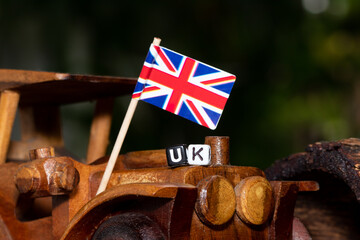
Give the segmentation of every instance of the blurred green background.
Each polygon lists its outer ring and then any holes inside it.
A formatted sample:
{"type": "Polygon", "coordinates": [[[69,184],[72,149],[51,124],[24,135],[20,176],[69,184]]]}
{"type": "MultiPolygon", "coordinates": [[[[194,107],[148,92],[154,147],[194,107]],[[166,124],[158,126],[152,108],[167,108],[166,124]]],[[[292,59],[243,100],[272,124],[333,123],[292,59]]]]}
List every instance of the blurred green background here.
{"type": "MultiPolygon", "coordinates": [[[[138,106],[123,147],[122,152],[162,148],[179,143],[202,143],[207,135],[230,135],[230,156],[232,164],[256,166],[265,169],[275,160],[296,152],[303,151],[307,144],[317,141],[329,141],[358,136],[360,128],[360,2],[356,0],[297,0],[265,1],[256,0],[232,1],[228,0],[174,1],[41,1],[0,0],[0,67],[5,68],[133,77],[138,76],[149,46],[155,36],[162,38],[161,45],[237,75],[236,82],[217,129],[212,131],[142,102],[138,106]]],[[[94,103],[81,103],[62,107],[66,147],[81,158],[85,158],[94,103]]],[[[117,99],[114,111],[111,141],[115,139],[131,97],[125,96],[117,99]]]]}

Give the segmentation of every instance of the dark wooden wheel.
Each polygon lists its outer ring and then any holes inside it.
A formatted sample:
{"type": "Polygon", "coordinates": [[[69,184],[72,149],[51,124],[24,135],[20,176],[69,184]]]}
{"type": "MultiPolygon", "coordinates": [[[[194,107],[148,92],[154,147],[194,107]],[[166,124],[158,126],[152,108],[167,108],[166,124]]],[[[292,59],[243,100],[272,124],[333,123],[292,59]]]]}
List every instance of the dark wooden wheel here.
{"type": "Polygon", "coordinates": [[[116,215],[109,218],[102,223],[93,235],[92,240],[161,240],[165,239],[164,235],[158,225],[147,216],[139,213],[125,213],[116,215]]]}

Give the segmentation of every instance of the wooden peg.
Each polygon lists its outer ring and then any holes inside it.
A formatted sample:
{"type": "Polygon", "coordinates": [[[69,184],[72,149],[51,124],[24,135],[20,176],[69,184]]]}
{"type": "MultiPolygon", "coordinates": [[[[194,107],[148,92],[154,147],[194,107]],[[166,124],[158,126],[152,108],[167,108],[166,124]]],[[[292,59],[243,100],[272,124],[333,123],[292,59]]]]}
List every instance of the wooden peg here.
{"type": "Polygon", "coordinates": [[[211,164],[212,166],[217,165],[229,165],[230,161],[229,160],[229,137],[227,136],[208,136],[206,137],[205,138],[205,144],[210,145],[211,151],[211,164]]]}
{"type": "Polygon", "coordinates": [[[243,179],[235,188],[236,198],[236,212],[239,217],[245,222],[249,224],[260,225],[265,223],[268,219],[273,210],[274,205],[273,202],[273,192],[270,184],[265,178],[258,176],[254,176],[243,179]]]}
{"type": "Polygon", "coordinates": [[[233,216],[235,212],[235,203],[236,205],[235,193],[232,184],[225,178],[221,176],[215,175],[206,178],[200,181],[197,186],[198,188],[198,198],[195,207],[196,212],[201,221],[207,224],[212,225],[220,225],[224,224],[230,220],[233,216]]]}
{"type": "Polygon", "coordinates": [[[40,159],[45,158],[55,157],[55,152],[53,147],[45,147],[43,148],[39,148],[30,150],[29,152],[29,156],[30,160],[40,159]]]}

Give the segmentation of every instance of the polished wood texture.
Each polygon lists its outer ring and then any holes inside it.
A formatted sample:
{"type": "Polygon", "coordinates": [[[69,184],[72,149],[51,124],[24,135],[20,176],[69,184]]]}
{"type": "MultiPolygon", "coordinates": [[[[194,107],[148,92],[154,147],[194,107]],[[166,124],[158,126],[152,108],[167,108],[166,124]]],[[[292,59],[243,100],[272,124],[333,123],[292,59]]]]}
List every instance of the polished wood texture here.
{"type": "Polygon", "coordinates": [[[236,212],[241,219],[245,222],[249,224],[259,225],[263,224],[268,221],[271,214],[273,210],[273,193],[272,188],[270,184],[265,178],[258,176],[244,178],[235,188],[236,196],[236,212]]]}

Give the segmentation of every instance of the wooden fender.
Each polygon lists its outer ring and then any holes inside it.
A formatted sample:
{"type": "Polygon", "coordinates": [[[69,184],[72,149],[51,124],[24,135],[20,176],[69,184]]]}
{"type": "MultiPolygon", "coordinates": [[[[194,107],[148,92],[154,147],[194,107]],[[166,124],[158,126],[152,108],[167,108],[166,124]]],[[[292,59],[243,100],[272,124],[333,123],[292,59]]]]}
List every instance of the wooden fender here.
{"type": "MultiPolygon", "coordinates": [[[[98,195],[87,203],[74,217],[69,224],[60,240],[75,240],[90,239],[94,234],[95,230],[99,228],[101,224],[116,215],[128,214],[129,222],[138,219],[138,216],[129,215],[129,213],[143,214],[153,222],[151,224],[160,228],[165,239],[189,239],[189,233],[194,206],[197,194],[197,190],[195,186],[184,184],[139,183],[134,184],[127,184],[114,187],[98,195]]],[[[114,230],[114,228],[109,228],[109,231],[114,230]]]]}

